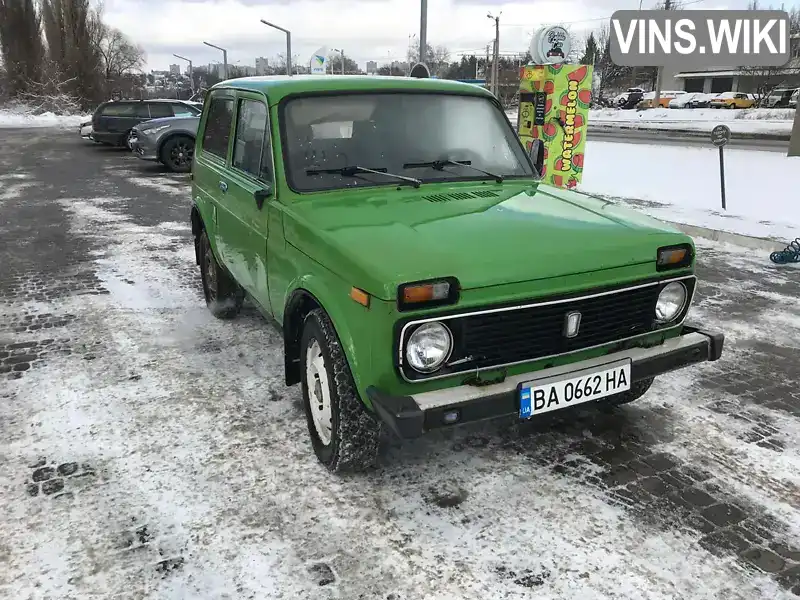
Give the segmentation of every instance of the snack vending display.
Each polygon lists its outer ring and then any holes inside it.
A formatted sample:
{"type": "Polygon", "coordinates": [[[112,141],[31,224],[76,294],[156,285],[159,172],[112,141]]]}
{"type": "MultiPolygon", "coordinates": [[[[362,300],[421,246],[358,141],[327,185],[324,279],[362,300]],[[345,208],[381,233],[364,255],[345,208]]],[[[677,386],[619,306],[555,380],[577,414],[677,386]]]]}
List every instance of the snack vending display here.
{"type": "Polygon", "coordinates": [[[585,65],[548,64],[544,65],[528,65],[520,68],[520,93],[518,115],[518,136],[529,150],[534,140],[540,139],[544,146],[545,161],[543,171],[543,180],[552,186],[572,188],[580,183],[584,164],[584,158],[592,82],[592,67],[585,65]]]}

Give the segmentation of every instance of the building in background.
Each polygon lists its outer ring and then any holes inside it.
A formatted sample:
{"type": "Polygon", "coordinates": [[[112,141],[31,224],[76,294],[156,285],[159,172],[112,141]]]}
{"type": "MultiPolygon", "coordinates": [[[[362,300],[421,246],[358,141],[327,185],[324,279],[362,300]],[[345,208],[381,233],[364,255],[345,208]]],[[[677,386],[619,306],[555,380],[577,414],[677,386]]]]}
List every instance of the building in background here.
{"type": "Polygon", "coordinates": [[[366,70],[367,74],[377,74],[378,69],[378,65],[376,61],[367,61],[366,66],[366,70]]]}
{"type": "Polygon", "coordinates": [[[269,62],[267,58],[261,57],[255,58],[255,74],[261,76],[268,74],[269,66],[269,62]]]}
{"type": "Polygon", "coordinates": [[[715,93],[732,92],[755,93],[764,86],[771,87],[771,84],[792,87],[800,86],[800,34],[795,34],[790,37],[792,59],[783,67],[767,67],[763,68],[755,67],[736,68],[724,67],[710,67],[705,69],[681,72],[674,75],[674,89],[681,89],[687,92],[715,93]]]}
{"type": "Polygon", "coordinates": [[[170,74],[176,76],[180,76],[181,72],[180,71],[180,65],[175,64],[171,64],[169,68],[169,70],[170,74]]]}

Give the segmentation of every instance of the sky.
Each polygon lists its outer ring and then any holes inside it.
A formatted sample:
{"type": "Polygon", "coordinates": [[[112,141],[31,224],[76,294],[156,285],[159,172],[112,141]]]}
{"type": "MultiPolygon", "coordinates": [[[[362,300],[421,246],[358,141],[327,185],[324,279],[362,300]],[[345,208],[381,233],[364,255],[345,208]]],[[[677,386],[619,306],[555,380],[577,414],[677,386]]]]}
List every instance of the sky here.
{"type": "MultiPolygon", "coordinates": [[[[147,69],[167,70],[172,63],[186,64],[172,56],[177,53],[192,60],[196,67],[222,60],[222,52],[204,45],[204,41],[227,49],[229,65],[254,66],[257,55],[271,59],[286,49],[286,35],[259,22],[263,19],[292,31],[292,54],[297,56],[301,64],[307,64],[313,52],[322,47],[342,49],[364,69],[368,60],[384,63],[405,58],[411,35],[418,35],[420,28],[420,0],[104,0],[106,23],[118,28],[143,47],[147,55],[147,69]]],[[[428,0],[428,44],[447,46],[454,61],[460,52],[486,54],[486,46],[494,39],[494,21],[486,17],[488,12],[500,16],[500,52],[524,52],[528,48],[533,31],[541,25],[565,23],[581,38],[608,20],[615,10],[639,8],[639,0],[538,0],[526,2],[512,2],[468,0],[428,0]]],[[[687,8],[726,9],[746,8],[747,0],[683,0],[687,8]]],[[[800,0],[783,0],[786,8],[800,4],[800,0]]],[[[645,0],[643,8],[654,5],[656,0],[645,0]]],[[[780,8],[781,0],[774,0],[773,7],[780,8]]]]}

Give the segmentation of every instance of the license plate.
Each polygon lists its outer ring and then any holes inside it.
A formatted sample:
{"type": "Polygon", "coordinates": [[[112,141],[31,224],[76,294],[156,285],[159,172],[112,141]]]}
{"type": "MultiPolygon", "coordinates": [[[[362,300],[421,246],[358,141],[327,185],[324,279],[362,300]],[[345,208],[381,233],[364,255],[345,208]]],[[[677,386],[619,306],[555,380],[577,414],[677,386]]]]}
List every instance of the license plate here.
{"type": "Polygon", "coordinates": [[[520,387],[520,418],[527,419],[536,415],[591,401],[595,401],[630,389],[631,361],[627,359],[593,368],[523,383],[520,387]]]}

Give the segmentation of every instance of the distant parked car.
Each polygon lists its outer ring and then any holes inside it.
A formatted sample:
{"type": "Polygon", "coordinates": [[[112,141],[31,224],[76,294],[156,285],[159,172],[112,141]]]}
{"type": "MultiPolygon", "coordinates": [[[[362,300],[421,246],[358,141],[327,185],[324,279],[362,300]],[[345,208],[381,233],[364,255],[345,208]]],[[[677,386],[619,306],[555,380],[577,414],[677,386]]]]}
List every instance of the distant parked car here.
{"type": "Polygon", "coordinates": [[[711,99],[712,99],[717,95],[715,94],[699,93],[694,98],[689,101],[689,108],[695,109],[700,108],[709,108],[711,99]]]}
{"type": "Polygon", "coordinates": [[[152,119],[177,116],[198,116],[201,112],[203,107],[199,107],[194,103],[171,99],[155,99],[151,100],[131,100],[111,101],[103,103],[95,110],[92,120],[93,134],[93,139],[101,143],[117,146],[130,148],[130,135],[133,128],[140,123],[152,119]]]}
{"type": "Polygon", "coordinates": [[[800,94],[800,88],[796,88],[798,89],[795,89],[789,101],[789,107],[792,108],[797,108],[798,102],[798,97],[800,94]]]}
{"type": "Polygon", "coordinates": [[[92,121],[88,121],[80,123],[79,128],[79,135],[84,139],[88,140],[93,141],[92,134],[92,121]]]}
{"type": "Polygon", "coordinates": [[[790,100],[795,91],[795,88],[779,88],[774,90],[768,95],[763,103],[763,105],[769,108],[774,108],[789,107],[790,100]]]}
{"type": "Polygon", "coordinates": [[[724,92],[713,97],[710,102],[710,106],[713,108],[726,108],[730,109],[743,108],[752,108],[757,103],[754,95],[746,93],[734,92],[724,92]]]}
{"type": "Polygon", "coordinates": [[[691,103],[692,101],[705,95],[704,93],[692,92],[679,95],[669,101],[668,106],[671,109],[677,109],[692,108],[691,103]]]}
{"type": "MultiPolygon", "coordinates": [[[[666,90],[660,92],[658,104],[658,107],[667,108],[671,100],[686,94],[684,91],[672,91],[666,90]]],[[[655,92],[648,92],[637,105],[637,109],[648,108],[655,108],[655,92]]]]}
{"type": "Polygon", "coordinates": [[[617,96],[614,100],[616,106],[622,109],[633,109],[642,99],[645,93],[642,88],[629,88],[627,91],[617,96]]]}
{"type": "Polygon", "coordinates": [[[149,120],[133,127],[131,138],[131,150],[139,159],[160,162],[173,172],[185,173],[191,170],[196,134],[199,125],[200,115],[193,115],[149,120]]]}

